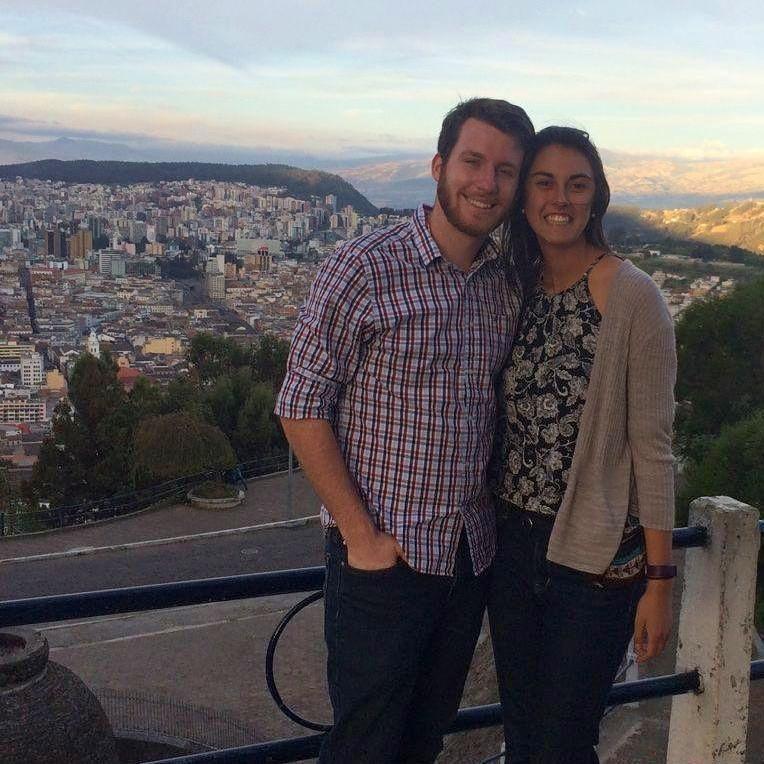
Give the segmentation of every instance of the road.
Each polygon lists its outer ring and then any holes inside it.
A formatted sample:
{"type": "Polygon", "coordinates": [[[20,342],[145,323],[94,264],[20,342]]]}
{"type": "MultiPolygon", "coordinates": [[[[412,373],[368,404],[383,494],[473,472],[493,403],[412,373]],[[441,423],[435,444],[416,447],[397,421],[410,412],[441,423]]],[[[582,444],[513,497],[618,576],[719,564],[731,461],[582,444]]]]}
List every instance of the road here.
{"type": "Polygon", "coordinates": [[[167,545],[143,547],[48,560],[0,565],[0,600],[69,593],[191,579],[207,578],[317,565],[323,563],[323,534],[316,522],[302,527],[269,529],[253,533],[210,538],[167,545]]]}

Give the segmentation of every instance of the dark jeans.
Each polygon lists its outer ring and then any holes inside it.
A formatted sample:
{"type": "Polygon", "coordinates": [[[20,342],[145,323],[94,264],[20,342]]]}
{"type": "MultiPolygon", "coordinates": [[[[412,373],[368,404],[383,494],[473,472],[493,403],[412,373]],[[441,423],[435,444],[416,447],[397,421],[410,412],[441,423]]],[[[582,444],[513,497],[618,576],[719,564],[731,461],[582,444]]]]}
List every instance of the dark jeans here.
{"type": "Polygon", "coordinates": [[[474,576],[465,537],[460,542],[455,577],[420,574],[402,563],[383,571],[362,571],[348,567],[345,547],[338,532],[332,528],[327,535],[327,571],[325,589],[325,635],[328,651],[327,671],[330,695],[334,713],[334,726],[324,739],[319,761],[323,764],[430,764],[442,749],[442,736],[456,715],[467,674],[481,626],[490,575],[474,576]]]}
{"type": "Polygon", "coordinates": [[[499,523],[499,540],[489,600],[489,613],[503,715],[508,764],[597,764],[599,760],[594,748],[599,738],[599,725],[605,709],[606,698],[632,633],[636,606],[645,586],[642,579],[619,585],[605,585],[578,571],[547,562],[546,554],[552,522],[518,512],[499,523]]]}

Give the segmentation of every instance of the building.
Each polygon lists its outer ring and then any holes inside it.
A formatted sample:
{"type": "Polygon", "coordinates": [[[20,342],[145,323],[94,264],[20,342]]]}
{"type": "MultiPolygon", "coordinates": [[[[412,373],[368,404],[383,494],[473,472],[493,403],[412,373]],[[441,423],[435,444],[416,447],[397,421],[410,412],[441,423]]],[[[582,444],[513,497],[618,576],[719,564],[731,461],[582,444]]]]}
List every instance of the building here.
{"type": "Polygon", "coordinates": [[[100,275],[107,276],[121,277],[125,276],[126,270],[125,259],[123,253],[114,249],[99,250],[98,257],[98,270],[100,275]]]}
{"type": "Polygon", "coordinates": [[[18,342],[14,340],[0,340],[0,359],[19,359],[23,356],[35,352],[35,344],[18,342]]]}
{"type": "Polygon", "coordinates": [[[25,387],[39,387],[45,379],[43,358],[40,354],[35,352],[21,357],[20,364],[20,369],[22,384],[25,387]]]}
{"type": "Polygon", "coordinates": [[[97,358],[101,357],[100,356],[100,343],[96,334],[95,330],[91,330],[90,334],[86,342],[86,349],[89,353],[97,358]]]}
{"type": "Polygon", "coordinates": [[[0,422],[43,422],[47,420],[45,402],[38,399],[34,399],[30,396],[21,394],[9,395],[7,390],[5,395],[0,399],[0,422]]]}
{"type": "Polygon", "coordinates": [[[148,339],[141,349],[143,354],[174,355],[179,355],[183,353],[183,346],[181,341],[175,337],[153,337],[148,339]]]}
{"type": "MultiPolygon", "coordinates": [[[[96,215],[89,215],[87,223],[93,239],[99,239],[103,234],[103,219],[96,215]]],[[[91,243],[91,249],[92,247],[92,241],[91,243]]]]}
{"type": "Polygon", "coordinates": [[[67,259],[67,243],[65,233],[59,229],[56,229],[47,231],[47,255],[54,260],[61,261],[67,259]]]}
{"type": "Polygon", "coordinates": [[[225,277],[224,273],[220,272],[216,259],[212,259],[208,261],[204,279],[206,292],[209,298],[213,300],[225,300],[225,277]]]}
{"type": "Polygon", "coordinates": [[[143,375],[139,370],[128,366],[121,366],[117,373],[117,379],[123,387],[126,392],[130,392],[134,387],[138,379],[143,375]]]}
{"type": "Polygon", "coordinates": [[[68,256],[71,261],[80,259],[84,260],[87,253],[93,249],[93,233],[87,228],[81,228],[76,233],[69,237],[68,242],[68,256]]]}
{"type": "Polygon", "coordinates": [[[239,238],[236,243],[237,252],[241,255],[246,255],[256,253],[265,247],[272,256],[279,256],[283,253],[281,240],[275,239],[250,238],[239,238]]]}
{"type": "Polygon", "coordinates": [[[6,247],[15,247],[20,246],[21,242],[20,230],[13,228],[2,228],[0,231],[0,251],[6,247]]]}
{"type": "Polygon", "coordinates": [[[67,389],[67,385],[65,377],[59,370],[55,369],[46,372],[46,379],[44,387],[51,391],[63,392],[65,393],[67,389]]]}

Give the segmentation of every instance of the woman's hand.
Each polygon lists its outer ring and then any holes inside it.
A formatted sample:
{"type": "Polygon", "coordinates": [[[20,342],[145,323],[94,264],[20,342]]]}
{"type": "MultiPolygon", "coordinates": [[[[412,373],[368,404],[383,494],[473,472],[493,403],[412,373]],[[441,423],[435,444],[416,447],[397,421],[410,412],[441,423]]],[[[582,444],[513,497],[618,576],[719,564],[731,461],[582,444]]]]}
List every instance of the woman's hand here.
{"type": "Polygon", "coordinates": [[[634,639],[634,647],[638,663],[642,663],[659,655],[665,647],[671,632],[673,618],[672,609],[672,579],[665,580],[648,580],[646,590],[638,604],[635,620],[634,639]]]}

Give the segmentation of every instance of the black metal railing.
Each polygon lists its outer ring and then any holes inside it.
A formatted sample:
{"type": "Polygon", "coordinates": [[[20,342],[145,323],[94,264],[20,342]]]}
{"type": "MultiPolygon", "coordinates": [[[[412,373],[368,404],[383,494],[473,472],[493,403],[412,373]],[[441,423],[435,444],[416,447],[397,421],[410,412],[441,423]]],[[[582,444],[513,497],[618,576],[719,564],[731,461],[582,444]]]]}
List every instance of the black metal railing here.
{"type": "MultiPolygon", "coordinates": [[[[82,618],[283,594],[311,592],[321,588],[324,580],[324,567],[307,568],[114,589],[0,602],[0,627],[37,624],[82,618]]],[[[150,764],[204,764],[211,762],[230,764],[269,764],[295,762],[317,756],[323,733],[161,760],[150,764]]],[[[607,705],[614,706],[642,700],[682,694],[699,690],[700,681],[697,671],[682,673],[616,684],[612,687],[607,705]]],[[[493,726],[501,723],[500,705],[496,704],[462,709],[448,734],[493,726]]],[[[674,548],[703,547],[708,542],[708,530],[702,527],[676,528],[673,533],[674,548]]],[[[751,680],[764,679],[764,659],[751,662],[751,680]]],[[[764,519],[759,524],[759,530],[764,534],[764,519]]]]}

